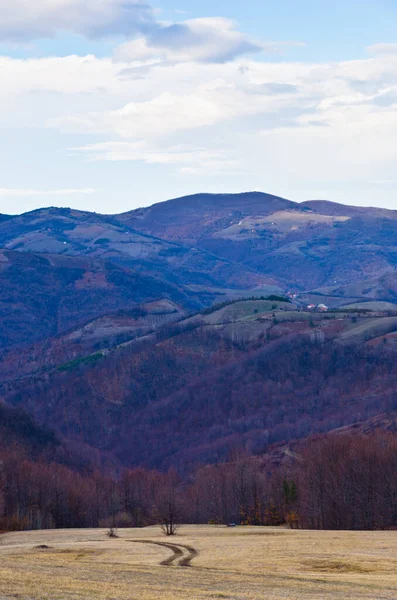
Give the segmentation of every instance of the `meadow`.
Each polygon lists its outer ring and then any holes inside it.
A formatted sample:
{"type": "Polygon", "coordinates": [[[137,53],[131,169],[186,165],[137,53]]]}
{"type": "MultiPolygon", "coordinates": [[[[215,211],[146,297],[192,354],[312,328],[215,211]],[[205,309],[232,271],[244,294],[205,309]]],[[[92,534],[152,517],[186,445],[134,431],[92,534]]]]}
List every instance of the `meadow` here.
{"type": "Polygon", "coordinates": [[[165,537],[157,526],[140,529],[119,529],[117,538],[109,538],[105,529],[44,531],[8,533],[0,536],[0,599],[41,600],[196,600],[220,598],[234,600],[299,600],[305,598],[317,599],[397,599],[397,533],[392,531],[372,532],[311,531],[264,527],[225,527],[209,526],[182,526],[174,537],[165,537]]]}

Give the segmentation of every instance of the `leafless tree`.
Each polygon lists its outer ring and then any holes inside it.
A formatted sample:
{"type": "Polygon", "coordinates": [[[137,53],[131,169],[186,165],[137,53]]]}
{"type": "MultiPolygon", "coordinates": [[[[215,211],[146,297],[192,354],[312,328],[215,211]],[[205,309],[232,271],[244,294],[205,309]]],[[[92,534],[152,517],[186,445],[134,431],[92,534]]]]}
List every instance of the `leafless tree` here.
{"type": "Polygon", "coordinates": [[[179,525],[180,510],[179,487],[179,478],[175,470],[171,470],[168,474],[166,479],[165,486],[159,496],[158,505],[158,511],[161,528],[164,534],[168,536],[175,535],[179,525]]]}

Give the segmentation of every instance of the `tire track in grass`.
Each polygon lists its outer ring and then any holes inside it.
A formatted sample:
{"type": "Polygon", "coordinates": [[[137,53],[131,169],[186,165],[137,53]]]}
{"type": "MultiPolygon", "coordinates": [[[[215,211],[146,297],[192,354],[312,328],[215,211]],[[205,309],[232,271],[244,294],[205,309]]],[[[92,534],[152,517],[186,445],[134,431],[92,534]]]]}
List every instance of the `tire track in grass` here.
{"type": "Polygon", "coordinates": [[[194,558],[198,556],[198,551],[194,548],[190,546],[184,545],[179,544],[178,547],[185,549],[189,553],[179,560],[178,565],[184,567],[192,567],[191,562],[194,558]]]}
{"type": "Polygon", "coordinates": [[[166,559],[160,562],[160,565],[165,566],[170,566],[174,564],[177,559],[178,561],[178,566],[184,567],[188,567],[192,566],[191,562],[194,558],[198,556],[198,551],[194,548],[190,546],[179,544],[174,544],[165,542],[161,542],[149,540],[126,540],[134,543],[149,544],[159,546],[168,549],[172,551],[172,555],[166,559]]]}

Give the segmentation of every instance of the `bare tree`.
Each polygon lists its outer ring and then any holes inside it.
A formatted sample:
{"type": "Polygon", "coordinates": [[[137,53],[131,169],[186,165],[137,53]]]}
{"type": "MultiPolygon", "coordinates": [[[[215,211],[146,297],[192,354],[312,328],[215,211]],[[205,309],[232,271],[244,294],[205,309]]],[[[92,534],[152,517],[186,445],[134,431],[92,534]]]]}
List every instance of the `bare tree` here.
{"type": "Polygon", "coordinates": [[[119,537],[117,533],[117,529],[113,527],[110,527],[106,534],[109,538],[117,538],[119,537]]]}
{"type": "Polygon", "coordinates": [[[164,488],[160,494],[157,507],[158,511],[161,528],[164,534],[168,536],[175,535],[179,525],[180,510],[179,489],[179,478],[176,471],[172,470],[167,474],[164,488]]]}

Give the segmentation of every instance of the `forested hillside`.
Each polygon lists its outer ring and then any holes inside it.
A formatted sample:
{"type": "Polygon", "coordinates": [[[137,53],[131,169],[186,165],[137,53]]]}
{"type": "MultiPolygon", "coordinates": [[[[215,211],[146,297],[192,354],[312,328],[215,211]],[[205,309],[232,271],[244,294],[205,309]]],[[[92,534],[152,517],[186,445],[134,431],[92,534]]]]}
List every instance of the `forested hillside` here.
{"type": "Polygon", "coordinates": [[[65,438],[84,443],[114,457],[120,464],[167,469],[172,466],[185,472],[195,464],[225,460],[235,447],[256,454],[264,452],[271,443],[302,438],[317,432],[325,432],[397,408],[394,393],[397,380],[396,353],[397,316],[388,316],[384,313],[340,311],[324,313],[294,310],[292,303],[263,300],[248,300],[234,303],[184,319],[118,345],[70,361],[47,365],[45,372],[3,383],[4,398],[10,404],[22,407],[65,438]]]}
{"type": "Polygon", "coordinates": [[[220,520],[273,522],[298,513],[301,523],[311,527],[372,527],[396,525],[391,481],[385,487],[365,469],[368,462],[390,479],[389,464],[394,466],[397,375],[397,277],[396,212],[345,206],[326,202],[296,203],[267,194],[251,193],[236,195],[204,195],[182,198],[120,215],[101,215],[65,209],[45,209],[0,220],[0,445],[3,464],[0,485],[5,527],[86,526],[112,519],[138,524],[152,523],[160,512],[165,490],[178,490],[178,512],[190,521],[220,520]],[[362,481],[349,488],[353,475],[345,475],[341,461],[344,454],[361,467],[362,481]],[[230,479],[228,494],[209,499],[215,486],[230,479]],[[336,490],[343,485],[350,500],[345,508],[336,490]],[[320,483],[330,491],[325,500],[318,489],[320,483]],[[349,516],[337,520],[334,505],[349,516]],[[239,476],[244,478],[244,493],[237,492],[239,476]],[[357,501],[360,493],[368,494],[364,504],[357,501]],[[329,482],[330,460],[336,470],[329,482]],[[152,493],[156,507],[148,504],[152,493]]]}

